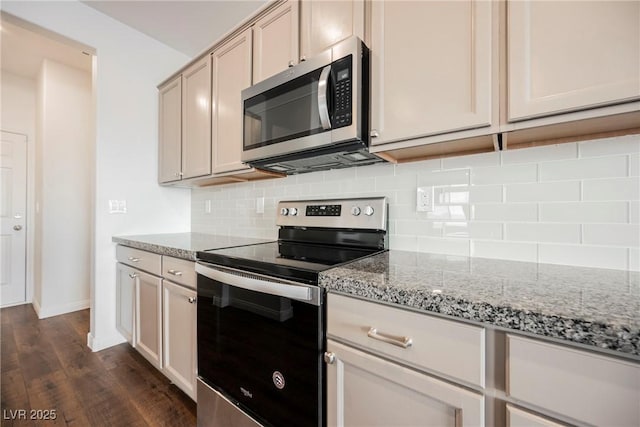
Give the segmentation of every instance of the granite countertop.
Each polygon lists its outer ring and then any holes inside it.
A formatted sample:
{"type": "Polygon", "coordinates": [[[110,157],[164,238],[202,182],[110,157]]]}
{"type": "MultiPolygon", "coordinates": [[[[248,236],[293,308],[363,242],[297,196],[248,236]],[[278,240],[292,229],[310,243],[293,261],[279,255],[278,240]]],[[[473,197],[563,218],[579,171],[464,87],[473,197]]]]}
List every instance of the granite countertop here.
{"type": "Polygon", "coordinates": [[[503,329],[527,333],[594,347],[601,350],[640,360],[640,273],[623,271],[510,261],[397,251],[390,251],[320,273],[319,284],[330,291],[443,315],[493,326],[503,329]]]}
{"type": "Polygon", "coordinates": [[[269,242],[273,240],[229,236],[213,235],[201,233],[196,233],[186,232],[184,233],[160,234],[125,236],[113,236],[111,241],[127,246],[151,252],[169,256],[191,260],[196,260],[196,252],[200,251],[263,243],[269,242]]]}

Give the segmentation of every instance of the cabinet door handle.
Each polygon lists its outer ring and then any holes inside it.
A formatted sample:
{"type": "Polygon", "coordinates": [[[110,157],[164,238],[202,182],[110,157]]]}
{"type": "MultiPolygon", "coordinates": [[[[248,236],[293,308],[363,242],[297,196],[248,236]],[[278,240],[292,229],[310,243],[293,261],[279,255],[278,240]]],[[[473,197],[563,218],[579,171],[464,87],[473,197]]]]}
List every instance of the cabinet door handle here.
{"type": "Polygon", "coordinates": [[[336,357],[334,353],[332,352],[325,352],[324,355],[324,359],[325,363],[329,364],[333,364],[335,361],[336,357]]]}
{"type": "Polygon", "coordinates": [[[131,273],[129,274],[128,274],[131,279],[134,279],[138,277],[138,274],[136,273],[131,273]]]}
{"type": "Polygon", "coordinates": [[[376,130],[374,129],[370,131],[370,137],[375,138],[379,137],[379,132],[376,130]]]}
{"type": "Polygon", "coordinates": [[[409,337],[393,335],[385,333],[379,331],[375,328],[371,327],[367,334],[368,337],[391,344],[399,347],[406,348],[412,346],[412,339],[409,337]]]}
{"type": "Polygon", "coordinates": [[[197,302],[197,298],[195,297],[188,297],[188,302],[191,304],[193,304],[197,302]]]}
{"type": "Polygon", "coordinates": [[[294,61],[292,60],[291,59],[288,63],[288,67],[290,68],[294,66],[294,61]]]}
{"type": "Polygon", "coordinates": [[[184,274],[180,271],[178,271],[173,269],[169,269],[168,272],[170,274],[177,276],[181,276],[184,274]]]}
{"type": "Polygon", "coordinates": [[[132,262],[138,262],[141,260],[138,258],[132,257],[128,257],[128,260],[132,262]]]}

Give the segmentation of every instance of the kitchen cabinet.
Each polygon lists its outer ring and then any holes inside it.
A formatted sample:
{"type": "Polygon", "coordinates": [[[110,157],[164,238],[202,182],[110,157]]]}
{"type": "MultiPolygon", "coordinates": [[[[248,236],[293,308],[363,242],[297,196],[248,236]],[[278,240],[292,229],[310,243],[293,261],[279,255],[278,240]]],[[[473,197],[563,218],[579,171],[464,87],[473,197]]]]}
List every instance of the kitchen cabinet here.
{"type": "Polygon", "coordinates": [[[116,324],[117,328],[132,346],[144,357],[190,397],[196,401],[197,350],[196,333],[196,280],[195,265],[193,261],[171,257],[124,246],[119,244],[116,248],[116,269],[116,324]]]}
{"type": "Polygon", "coordinates": [[[515,121],[636,100],[640,98],[640,3],[625,1],[574,1],[544,2],[529,0],[507,2],[508,88],[508,121],[515,121]]]}
{"type": "Polygon", "coordinates": [[[134,345],[135,316],[136,272],[133,268],[117,262],[116,267],[116,299],[117,303],[116,322],[116,328],[126,339],[130,344],[134,345]]]}
{"type": "Polygon", "coordinates": [[[164,85],[159,88],[159,153],[158,176],[159,182],[164,183],[180,180],[182,169],[182,145],[182,77],[179,75],[164,85]]]}
{"type": "Polygon", "coordinates": [[[300,60],[311,58],[327,49],[334,44],[354,35],[365,41],[365,6],[363,0],[330,0],[328,1],[302,1],[300,5],[300,60]]]}
{"type": "Polygon", "coordinates": [[[196,306],[196,291],[163,279],[163,308],[162,312],[163,322],[163,370],[166,376],[194,400],[196,400],[197,359],[196,322],[197,313],[196,306]]]}
{"type": "Polygon", "coordinates": [[[252,55],[252,29],[249,28],[213,51],[212,56],[213,81],[212,88],[212,120],[213,172],[217,173],[248,169],[250,168],[241,162],[243,138],[243,115],[241,99],[241,91],[251,85],[252,77],[251,59],[252,55]]]}
{"type": "Polygon", "coordinates": [[[135,273],[136,283],[136,314],[134,342],[134,346],[140,354],[146,358],[152,365],[159,369],[162,369],[162,304],[161,279],[145,272],[139,271],[135,273]]]}
{"type": "Polygon", "coordinates": [[[257,20],[253,26],[254,35],[253,46],[253,80],[254,84],[282,71],[288,67],[298,63],[299,43],[299,0],[287,0],[257,20]]]}
{"type": "Polygon", "coordinates": [[[184,70],[180,75],[159,88],[159,182],[164,183],[183,180],[209,174],[211,170],[211,138],[210,133],[211,71],[209,58],[205,57],[184,70]]]}
{"type": "Polygon", "coordinates": [[[640,365],[611,357],[540,341],[513,335],[507,335],[507,357],[506,361],[507,377],[506,391],[508,396],[522,406],[532,406],[545,415],[556,418],[568,418],[583,424],[596,425],[640,426],[640,365]]]}
{"type": "Polygon", "coordinates": [[[422,145],[465,137],[491,134],[497,130],[498,71],[497,2],[466,0],[453,2],[449,1],[375,1],[371,3],[371,65],[372,69],[371,128],[373,152],[422,145]]]}
{"type": "Polygon", "coordinates": [[[324,358],[327,363],[327,419],[330,426],[366,425],[370,426],[407,425],[475,426],[484,424],[484,397],[481,392],[471,390],[469,384],[480,390],[484,387],[484,330],[479,327],[434,318],[421,314],[329,293],[327,304],[327,351],[324,358]],[[447,382],[437,377],[447,378],[447,382]]]}
{"type": "Polygon", "coordinates": [[[507,414],[506,423],[508,427],[560,427],[565,426],[565,424],[561,424],[539,415],[528,411],[523,410],[510,404],[506,404],[506,410],[507,414]]]}

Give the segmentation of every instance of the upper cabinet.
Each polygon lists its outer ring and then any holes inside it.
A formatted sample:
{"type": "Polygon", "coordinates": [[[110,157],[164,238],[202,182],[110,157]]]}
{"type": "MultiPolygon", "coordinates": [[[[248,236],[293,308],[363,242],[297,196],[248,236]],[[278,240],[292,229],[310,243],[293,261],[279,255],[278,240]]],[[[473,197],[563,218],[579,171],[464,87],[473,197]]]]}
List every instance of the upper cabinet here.
{"type": "MultiPolygon", "coordinates": [[[[473,129],[486,128],[477,133],[488,134],[497,117],[494,99],[498,97],[495,76],[497,70],[497,41],[494,36],[494,27],[497,23],[494,18],[494,2],[467,0],[457,1],[372,1],[371,6],[371,24],[372,126],[372,144],[377,145],[473,129]]],[[[422,144],[441,141],[442,137],[416,142],[422,144]]]]}
{"type": "Polygon", "coordinates": [[[365,9],[364,0],[343,1],[318,1],[308,0],[302,2],[300,6],[300,60],[306,60],[324,51],[334,44],[354,35],[363,40],[365,39],[365,9]]]}
{"type": "Polygon", "coordinates": [[[299,41],[299,5],[298,0],[287,0],[258,20],[253,26],[254,31],[253,54],[253,83],[259,82],[298,63],[299,41]]]}
{"type": "Polygon", "coordinates": [[[213,77],[212,94],[212,120],[213,172],[218,173],[234,171],[249,168],[241,160],[243,131],[242,122],[243,114],[240,94],[242,90],[251,85],[252,29],[249,28],[212,52],[213,77]]]}
{"type": "Polygon", "coordinates": [[[640,1],[543,1],[519,0],[507,2],[508,90],[508,121],[514,121],[619,103],[640,98],[640,1]]]}
{"type": "Polygon", "coordinates": [[[209,58],[205,57],[192,65],[180,75],[159,88],[159,183],[166,183],[206,175],[211,172],[210,100],[211,84],[211,71],[209,58]]]}

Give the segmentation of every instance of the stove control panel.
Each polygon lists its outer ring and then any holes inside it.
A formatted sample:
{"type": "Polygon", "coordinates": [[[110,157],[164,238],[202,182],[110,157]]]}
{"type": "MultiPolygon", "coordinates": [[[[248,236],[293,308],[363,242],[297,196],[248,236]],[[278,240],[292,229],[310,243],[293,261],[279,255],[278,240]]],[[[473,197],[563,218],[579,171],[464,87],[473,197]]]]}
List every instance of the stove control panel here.
{"type": "Polygon", "coordinates": [[[387,230],[387,213],[388,205],[386,197],[343,199],[329,200],[281,201],[278,205],[278,213],[276,224],[280,226],[315,227],[387,230]]]}

